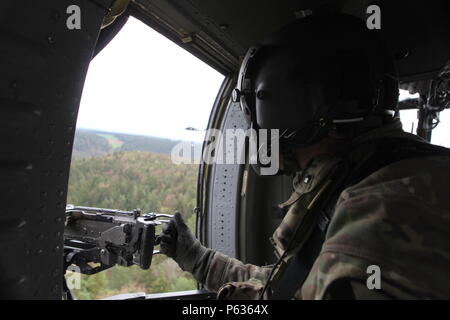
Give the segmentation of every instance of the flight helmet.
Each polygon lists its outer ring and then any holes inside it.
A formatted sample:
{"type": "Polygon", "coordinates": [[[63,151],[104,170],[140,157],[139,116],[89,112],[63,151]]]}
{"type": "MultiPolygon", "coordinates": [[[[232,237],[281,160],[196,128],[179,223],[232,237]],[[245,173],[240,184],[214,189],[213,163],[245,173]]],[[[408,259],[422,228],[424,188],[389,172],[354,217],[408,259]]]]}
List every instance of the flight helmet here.
{"type": "Polygon", "coordinates": [[[238,75],[237,86],[233,92],[233,101],[239,102],[248,122],[256,129],[279,129],[281,145],[287,146],[304,145],[311,145],[322,139],[330,130],[345,126],[364,126],[368,119],[374,115],[385,114],[387,110],[396,110],[398,99],[398,82],[393,60],[383,47],[376,32],[368,29],[363,21],[349,14],[328,14],[312,15],[289,24],[258,45],[250,48],[244,58],[238,75]]]}

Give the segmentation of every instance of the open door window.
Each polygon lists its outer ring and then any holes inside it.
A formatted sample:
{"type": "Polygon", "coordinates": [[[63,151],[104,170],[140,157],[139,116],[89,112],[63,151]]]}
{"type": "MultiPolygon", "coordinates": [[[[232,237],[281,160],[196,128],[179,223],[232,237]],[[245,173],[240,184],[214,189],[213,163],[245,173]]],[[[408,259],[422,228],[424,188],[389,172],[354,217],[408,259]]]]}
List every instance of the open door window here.
{"type": "Polygon", "coordinates": [[[208,298],[207,294],[197,291],[197,284],[190,274],[183,272],[174,261],[160,254],[152,255],[155,236],[161,231],[160,226],[176,210],[180,211],[192,230],[196,230],[197,182],[201,149],[213,104],[224,78],[221,74],[171,42],[135,18],[130,17],[118,34],[91,62],[83,93],[79,112],[70,172],[65,240],[66,284],[75,299],[91,299],[194,298],[208,298]],[[190,155],[177,153],[181,146],[187,146],[193,151],[190,155]]]}

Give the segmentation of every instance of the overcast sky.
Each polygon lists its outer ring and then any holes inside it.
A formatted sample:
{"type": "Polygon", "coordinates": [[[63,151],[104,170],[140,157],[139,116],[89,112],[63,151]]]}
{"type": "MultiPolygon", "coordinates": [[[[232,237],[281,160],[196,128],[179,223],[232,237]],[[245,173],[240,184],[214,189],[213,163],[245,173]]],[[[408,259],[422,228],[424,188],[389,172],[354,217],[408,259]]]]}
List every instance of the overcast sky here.
{"type": "Polygon", "coordinates": [[[127,23],[119,33],[101,53],[91,62],[87,76],[81,101],[77,127],[109,131],[179,139],[202,141],[204,134],[185,130],[186,126],[205,130],[214,101],[224,77],[219,73],[183,49],[131,16],[127,23]]]}
{"type": "MultiPolygon", "coordinates": [[[[202,141],[204,133],[184,130],[187,126],[202,129],[206,128],[212,106],[224,77],[219,73],[166,38],[131,16],[126,25],[104,50],[91,62],[84,87],[78,118],[77,127],[114,132],[127,133],[176,139],[202,141]]],[[[441,113],[441,124],[433,132],[433,143],[450,146],[450,112],[441,113]]],[[[402,112],[404,130],[411,132],[411,122],[416,119],[416,111],[402,112]]],[[[403,92],[400,97],[408,95],[403,92]]]]}

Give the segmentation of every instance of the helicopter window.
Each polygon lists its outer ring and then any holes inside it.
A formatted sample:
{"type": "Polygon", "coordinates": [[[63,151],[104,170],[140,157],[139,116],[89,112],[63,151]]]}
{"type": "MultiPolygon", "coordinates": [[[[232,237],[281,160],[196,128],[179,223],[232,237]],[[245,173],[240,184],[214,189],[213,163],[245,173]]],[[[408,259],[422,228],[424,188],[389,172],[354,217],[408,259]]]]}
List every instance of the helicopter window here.
{"type": "MultiPolygon", "coordinates": [[[[440,113],[438,117],[434,122],[431,137],[431,143],[437,145],[446,147],[450,147],[450,137],[448,131],[447,124],[450,123],[450,113],[445,110],[440,113]]],[[[417,109],[412,109],[410,110],[404,110],[400,111],[401,120],[403,125],[403,130],[411,133],[416,134],[418,125],[417,113],[417,109]]],[[[419,98],[418,94],[411,95],[406,90],[400,90],[400,101],[407,99],[417,99],[419,98]]]]}
{"type": "MultiPolygon", "coordinates": [[[[417,115],[417,109],[410,109],[408,110],[401,110],[400,112],[400,116],[403,127],[403,130],[410,133],[416,134],[418,122],[417,115]]],[[[399,97],[399,101],[404,101],[408,99],[417,99],[420,97],[416,94],[409,94],[409,92],[401,89],[399,97]]]]}
{"type": "MultiPolygon", "coordinates": [[[[195,230],[195,216],[193,212],[196,202],[198,164],[178,164],[171,160],[171,150],[181,141],[186,141],[196,148],[201,145],[213,103],[224,77],[215,70],[136,19],[131,17],[111,43],[92,60],[86,80],[78,116],[77,128],[73,151],[67,203],[82,206],[129,210],[140,208],[143,213],[150,212],[172,213],[179,210],[192,230],[195,230]]],[[[197,289],[197,284],[190,274],[183,272],[173,260],[161,255],[155,255],[149,270],[141,270],[138,266],[124,267],[116,266],[93,275],[82,275],[80,288],[72,288],[73,297],[80,299],[99,299],[119,294],[140,292],[156,293],[197,289]]],[[[156,233],[161,231],[157,226],[156,233]]]]}
{"type": "Polygon", "coordinates": [[[443,146],[449,148],[450,146],[449,124],[450,124],[450,114],[447,110],[443,110],[445,111],[440,112],[437,125],[435,129],[433,129],[431,142],[434,144],[443,146]]]}

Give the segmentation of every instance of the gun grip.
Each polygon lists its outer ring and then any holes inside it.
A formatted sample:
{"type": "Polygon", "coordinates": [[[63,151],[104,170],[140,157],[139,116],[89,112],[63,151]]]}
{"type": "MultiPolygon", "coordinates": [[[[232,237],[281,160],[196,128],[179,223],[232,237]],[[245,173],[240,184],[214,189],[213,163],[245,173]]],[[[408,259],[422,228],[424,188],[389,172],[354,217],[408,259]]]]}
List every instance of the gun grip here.
{"type": "Polygon", "coordinates": [[[142,231],[141,241],[138,258],[139,261],[134,262],[139,265],[142,269],[146,270],[150,267],[152,260],[153,254],[153,250],[155,243],[155,225],[151,224],[145,224],[142,231]]]}

